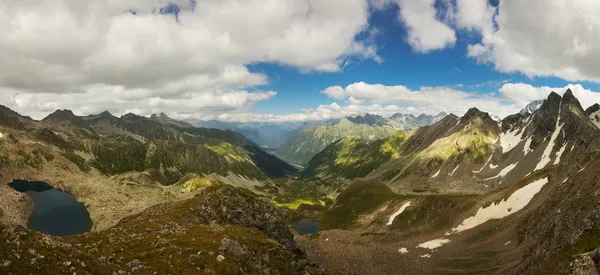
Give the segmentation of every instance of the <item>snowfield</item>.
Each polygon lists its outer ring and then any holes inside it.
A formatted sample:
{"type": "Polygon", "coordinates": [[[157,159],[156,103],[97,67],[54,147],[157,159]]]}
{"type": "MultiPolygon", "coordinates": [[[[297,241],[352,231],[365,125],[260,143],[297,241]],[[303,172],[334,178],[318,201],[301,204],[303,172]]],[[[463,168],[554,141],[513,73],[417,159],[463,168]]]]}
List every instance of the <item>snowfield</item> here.
{"type": "Polygon", "coordinates": [[[493,179],[500,177],[504,177],[505,176],[517,166],[518,162],[516,163],[509,165],[500,171],[496,176],[484,179],[484,180],[488,180],[493,179]]]}
{"type": "Polygon", "coordinates": [[[510,215],[524,208],[542,188],[548,181],[548,178],[542,178],[531,183],[515,191],[508,199],[495,203],[494,203],[487,207],[482,207],[477,211],[476,215],[466,219],[459,225],[451,230],[451,233],[455,233],[470,229],[484,223],[489,220],[496,219],[500,219],[510,215]]]}
{"type": "Polygon", "coordinates": [[[393,222],[396,217],[400,214],[409,206],[410,206],[411,202],[410,201],[405,203],[404,203],[399,210],[392,214],[389,218],[389,220],[387,224],[386,224],[387,226],[392,225],[393,222]]]}
{"type": "Polygon", "coordinates": [[[503,133],[500,134],[500,144],[502,148],[502,152],[505,153],[509,152],[511,150],[517,146],[521,140],[520,135],[521,134],[517,134],[518,130],[519,129],[514,129],[514,130],[503,133]]]}
{"type": "Polygon", "coordinates": [[[450,241],[449,239],[439,238],[441,239],[437,239],[422,243],[417,246],[417,247],[422,248],[424,248],[432,250],[436,248],[440,247],[444,244],[449,243],[450,241]]]}

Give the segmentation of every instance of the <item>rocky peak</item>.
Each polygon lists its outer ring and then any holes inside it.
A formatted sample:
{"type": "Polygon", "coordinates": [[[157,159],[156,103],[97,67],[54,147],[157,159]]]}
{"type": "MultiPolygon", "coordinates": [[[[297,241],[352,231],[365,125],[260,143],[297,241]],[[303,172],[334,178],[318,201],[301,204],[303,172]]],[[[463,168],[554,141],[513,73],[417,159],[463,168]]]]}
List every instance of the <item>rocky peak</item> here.
{"type": "Polygon", "coordinates": [[[494,121],[489,115],[488,113],[480,111],[479,109],[475,108],[470,108],[461,119],[461,122],[465,122],[470,121],[474,119],[479,118],[486,122],[490,121],[494,121]]]}
{"type": "Polygon", "coordinates": [[[83,118],[76,115],[70,110],[66,109],[59,109],[54,112],[50,114],[41,121],[43,122],[56,124],[60,124],[64,126],[69,124],[73,126],[85,128],[89,127],[83,118]]]}
{"type": "Polygon", "coordinates": [[[0,124],[2,125],[11,127],[17,129],[24,129],[25,125],[21,122],[19,118],[22,118],[22,116],[16,112],[7,107],[3,105],[0,105],[0,124]]]}
{"type": "Polygon", "coordinates": [[[584,116],[584,111],[578,99],[575,97],[570,89],[567,89],[567,90],[563,96],[561,102],[561,111],[563,115],[569,114],[573,114],[577,117],[583,118],[584,116]]]}
{"type": "Polygon", "coordinates": [[[536,101],[532,101],[519,111],[519,114],[523,115],[530,114],[534,113],[537,109],[539,109],[544,102],[546,100],[534,100],[536,101]]]}
{"type": "Polygon", "coordinates": [[[132,113],[128,113],[124,115],[120,118],[126,121],[142,121],[146,120],[146,118],[142,116],[137,115],[132,113]]]}
{"type": "Polygon", "coordinates": [[[114,116],[107,110],[104,111],[99,114],[99,116],[104,117],[108,117],[112,118],[116,117],[114,116]]]}
{"type": "Polygon", "coordinates": [[[50,120],[69,120],[77,117],[71,110],[67,109],[59,109],[50,114],[45,118],[44,117],[43,121],[50,120]]]}
{"type": "Polygon", "coordinates": [[[591,115],[596,112],[600,110],[600,104],[596,103],[586,109],[584,113],[585,113],[585,115],[589,117],[591,115]]]}
{"type": "Polygon", "coordinates": [[[361,124],[365,124],[373,126],[381,126],[386,124],[387,123],[386,119],[379,115],[371,114],[368,113],[363,116],[359,115],[354,117],[347,117],[348,120],[354,123],[361,124]]]}

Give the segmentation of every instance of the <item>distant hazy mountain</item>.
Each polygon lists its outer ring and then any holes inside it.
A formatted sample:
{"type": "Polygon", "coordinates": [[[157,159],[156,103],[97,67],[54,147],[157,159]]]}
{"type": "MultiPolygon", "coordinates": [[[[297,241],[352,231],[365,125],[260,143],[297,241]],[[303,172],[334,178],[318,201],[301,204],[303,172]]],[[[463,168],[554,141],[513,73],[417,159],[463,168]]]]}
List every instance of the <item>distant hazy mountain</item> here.
{"type": "Polygon", "coordinates": [[[444,112],[440,112],[439,114],[434,116],[432,115],[428,115],[422,114],[417,117],[411,114],[405,114],[397,113],[388,118],[386,124],[400,130],[406,130],[415,129],[423,126],[430,125],[437,122],[448,115],[444,112]]]}
{"type": "Polygon", "coordinates": [[[293,164],[303,165],[309,162],[311,158],[330,144],[344,137],[355,136],[368,140],[372,140],[389,136],[397,130],[388,125],[382,126],[373,126],[366,123],[354,123],[348,118],[341,118],[338,122],[328,125],[322,125],[306,128],[301,131],[296,135],[291,138],[277,150],[275,151],[275,155],[293,164]]]}
{"type": "Polygon", "coordinates": [[[428,115],[422,114],[416,117],[411,114],[403,114],[397,113],[388,118],[385,118],[379,115],[369,114],[344,117],[337,122],[329,125],[321,125],[307,128],[299,132],[284,143],[275,153],[279,157],[291,163],[299,165],[305,165],[319,152],[332,143],[342,138],[349,137],[357,137],[367,140],[373,140],[388,137],[398,130],[409,130],[432,124],[444,118],[447,114],[442,112],[437,115],[428,115]]]}
{"type": "Polygon", "coordinates": [[[251,140],[265,149],[277,149],[286,141],[291,137],[295,135],[304,128],[333,122],[332,120],[324,121],[298,122],[225,122],[214,120],[209,120],[205,121],[201,120],[187,120],[187,122],[197,127],[221,129],[222,130],[230,130],[238,133],[251,140]]]}

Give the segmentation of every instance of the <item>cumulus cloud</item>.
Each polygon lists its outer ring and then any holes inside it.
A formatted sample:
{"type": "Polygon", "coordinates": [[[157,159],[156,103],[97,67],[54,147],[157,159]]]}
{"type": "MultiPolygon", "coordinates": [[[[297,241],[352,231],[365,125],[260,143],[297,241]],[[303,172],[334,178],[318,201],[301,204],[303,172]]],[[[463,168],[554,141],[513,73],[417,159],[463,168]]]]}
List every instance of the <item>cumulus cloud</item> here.
{"type": "Polygon", "coordinates": [[[480,62],[494,64],[495,68],[502,72],[520,72],[530,77],[541,76],[554,76],[570,81],[600,81],[600,63],[596,62],[600,57],[600,18],[600,2],[584,0],[560,1],[531,0],[527,1],[500,1],[497,10],[489,5],[486,0],[472,1],[462,0],[457,2],[458,14],[465,14],[458,20],[459,26],[475,29],[481,33],[481,41],[468,46],[468,56],[474,58],[480,62]],[[496,17],[491,16],[497,11],[496,17]]]}
{"type": "Polygon", "coordinates": [[[529,84],[521,83],[506,83],[499,90],[500,95],[505,98],[518,103],[518,105],[524,105],[533,100],[546,99],[551,92],[555,92],[562,96],[570,88],[574,95],[579,101],[584,109],[596,103],[600,103],[600,93],[585,89],[581,84],[570,84],[563,87],[550,87],[546,86],[536,87],[529,84]]]}
{"type": "Polygon", "coordinates": [[[199,1],[179,0],[167,2],[156,0],[102,1],[50,0],[36,1],[0,1],[0,53],[0,96],[8,101],[3,103],[26,113],[46,111],[52,108],[72,108],[75,112],[84,113],[106,109],[116,113],[131,110],[148,113],[154,110],[177,113],[196,112],[200,115],[211,115],[210,110],[244,111],[256,102],[271,98],[276,92],[256,91],[254,87],[268,83],[268,77],[262,74],[248,71],[246,65],[259,62],[274,63],[297,68],[302,71],[338,71],[351,58],[381,60],[372,41],[355,39],[358,34],[368,30],[368,2],[364,0],[303,1],[289,0],[253,0],[249,1],[229,0],[213,0],[199,1]]]}
{"type": "Polygon", "coordinates": [[[399,7],[399,19],[403,22],[407,29],[408,34],[407,41],[416,51],[425,53],[453,46],[456,41],[455,31],[447,25],[437,18],[437,11],[434,5],[436,0],[394,0],[399,7]]]}

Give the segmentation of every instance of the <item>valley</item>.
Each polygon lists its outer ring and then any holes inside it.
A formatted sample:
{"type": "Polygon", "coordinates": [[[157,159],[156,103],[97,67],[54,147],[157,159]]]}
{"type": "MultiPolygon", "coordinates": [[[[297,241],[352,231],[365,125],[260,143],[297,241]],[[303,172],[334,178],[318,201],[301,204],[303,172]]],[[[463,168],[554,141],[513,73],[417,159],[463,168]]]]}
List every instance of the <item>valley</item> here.
{"type": "Polygon", "coordinates": [[[41,273],[54,274],[148,274],[157,273],[256,274],[586,274],[582,270],[598,271],[600,240],[600,188],[600,133],[596,118],[597,104],[585,110],[569,89],[561,96],[552,92],[549,97],[497,122],[486,111],[471,107],[461,118],[453,114],[427,117],[428,122],[415,128],[397,129],[388,124],[388,120],[375,116],[344,118],[337,122],[299,130],[308,135],[309,145],[293,145],[315,151],[302,156],[306,166],[300,170],[268,152],[245,135],[228,130],[199,128],[161,114],[144,117],[129,113],[118,118],[107,112],[82,117],[61,109],[38,121],[21,115],[5,107],[0,108],[0,181],[0,242],[0,273],[5,274],[41,273]],[[41,230],[32,222],[42,203],[30,194],[52,190],[72,196],[89,213],[90,226],[82,231],[62,233],[41,230]],[[25,181],[40,182],[41,190],[24,188],[25,181]],[[317,131],[322,138],[313,139],[317,131]]]}

